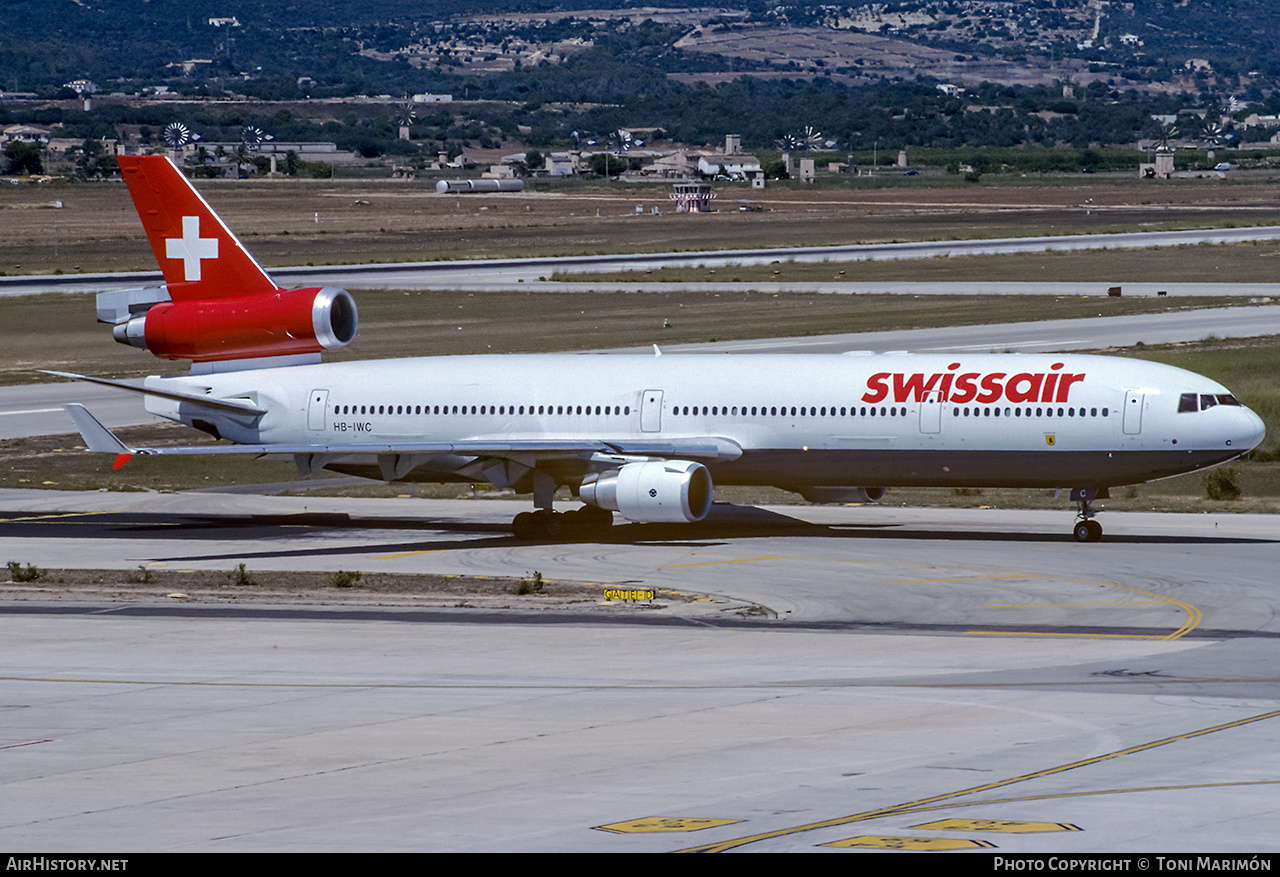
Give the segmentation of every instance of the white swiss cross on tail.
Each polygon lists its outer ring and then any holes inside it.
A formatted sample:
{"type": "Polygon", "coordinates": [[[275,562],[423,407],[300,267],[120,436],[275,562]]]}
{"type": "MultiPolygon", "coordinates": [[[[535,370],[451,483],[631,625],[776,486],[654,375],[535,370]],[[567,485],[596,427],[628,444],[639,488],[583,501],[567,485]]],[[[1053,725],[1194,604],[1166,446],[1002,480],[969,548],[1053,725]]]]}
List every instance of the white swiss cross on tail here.
{"type": "Polygon", "coordinates": [[[181,238],[170,238],[166,240],[166,256],[170,259],[181,259],[184,263],[184,280],[189,281],[201,281],[201,259],[216,259],[218,255],[218,238],[201,238],[199,234],[199,216],[183,216],[182,221],[183,234],[181,238]]]}

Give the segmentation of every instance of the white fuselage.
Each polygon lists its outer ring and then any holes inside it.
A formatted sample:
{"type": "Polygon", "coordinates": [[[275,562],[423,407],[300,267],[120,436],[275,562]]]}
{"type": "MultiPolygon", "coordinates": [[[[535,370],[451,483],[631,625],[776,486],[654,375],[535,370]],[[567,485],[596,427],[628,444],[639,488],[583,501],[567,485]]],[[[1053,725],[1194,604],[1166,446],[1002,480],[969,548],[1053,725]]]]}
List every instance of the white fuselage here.
{"type": "MultiPolygon", "coordinates": [[[[297,366],[148,379],[148,385],[223,398],[248,399],[269,412],[261,417],[210,412],[148,396],[148,411],[212,431],[237,443],[336,446],[465,441],[515,445],[583,439],[625,447],[714,441],[742,451],[707,463],[717,483],[773,485],[793,489],[818,486],[954,486],[1103,487],[1156,479],[1211,466],[1246,452],[1263,440],[1263,423],[1216,382],[1182,369],[1136,360],[1083,355],[607,355],[572,354],[439,357],[297,366]],[[1188,395],[1212,400],[1186,411],[1188,395]]],[[[399,476],[411,480],[452,480],[471,458],[441,453],[399,476]]],[[[560,483],[573,483],[593,467],[589,461],[551,461],[546,465],[560,483]]],[[[353,464],[334,468],[371,475],[353,464]]]]}

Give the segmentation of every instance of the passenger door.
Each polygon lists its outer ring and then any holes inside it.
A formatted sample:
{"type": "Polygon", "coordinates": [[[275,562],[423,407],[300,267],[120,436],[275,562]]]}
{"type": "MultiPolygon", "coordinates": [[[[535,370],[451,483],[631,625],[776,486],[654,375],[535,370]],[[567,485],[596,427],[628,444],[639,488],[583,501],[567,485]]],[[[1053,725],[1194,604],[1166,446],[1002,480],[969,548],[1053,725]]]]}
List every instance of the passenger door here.
{"type": "Polygon", "coordinates": [[[308,429],[320,432],[326,428],[326,417],[328,389],[313,389],[310,394],[308,409],[308,429]]]}
{"type": "Polygon", "coordinates": [[[919,421],[919,427],[922,434],[938,434],[941,430],[942,408],[942,391],[928,391],[924,396],[920,404],[919,421]]]}
{"type": "Polygon", "coordinates": [[[640,418],[642,432],[657,432],[661,430],[661,425],[663,394],[662,390],[651,389],[643,391],[641,403],[640,418]]]}
{"type": "Polygon", "coordinates": [[[1127,391],[1125,400],[1123,418],[1123,430],[1124,434],[1136,435],[1141,432],[1142,416],[1145,403],[1145,394],[1137,391],[1127,391]]]}

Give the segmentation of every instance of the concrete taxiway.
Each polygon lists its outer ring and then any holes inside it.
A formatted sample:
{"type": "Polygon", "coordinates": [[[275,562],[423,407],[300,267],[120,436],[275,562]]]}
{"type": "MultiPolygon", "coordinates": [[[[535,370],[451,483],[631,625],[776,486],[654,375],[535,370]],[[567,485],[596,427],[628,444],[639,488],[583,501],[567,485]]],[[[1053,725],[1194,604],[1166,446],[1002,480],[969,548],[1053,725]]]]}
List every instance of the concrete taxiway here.
{"type": "Polygon", "coordinates": [[[607,541],[584,544],[517,543],[505,531],[513,503],[0,491],[0,551],[35,565],[195,568],[328,569],[522,575],[655,587],[660,608],[584,605],[580,613],[413,607],[255,605],[250,589],[201,606],[180,599],[0,602],[3,786],[0,843],[13,850],[531,850],[654,851],[700,848],[781,851],[916,847],[1024,851],[1273,851],[1280,771],[1280,587],[1280,519],[1270,516],[1105,514],[1106,542],[1074,544],[1065,512],[834,507],[716,508],[706,524],[684,527],[618,525],[607,541]]]}

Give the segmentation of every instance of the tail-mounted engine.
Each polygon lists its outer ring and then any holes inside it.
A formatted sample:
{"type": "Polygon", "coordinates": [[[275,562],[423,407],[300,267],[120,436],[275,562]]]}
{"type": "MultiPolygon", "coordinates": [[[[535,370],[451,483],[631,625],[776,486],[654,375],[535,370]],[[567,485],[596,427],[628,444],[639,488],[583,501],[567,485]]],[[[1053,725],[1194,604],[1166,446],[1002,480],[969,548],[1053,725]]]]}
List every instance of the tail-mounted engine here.
{"type": "Polygon", "coordinates": [[[103,292],[98,299],[98,320],[115,324],[113,335],[118,342],[148,350],[158,357],[203,362],[314,353],[346,345],[355,337],[359,321],[355,301],[347,291],[333,287],[278,290],[245,295],[172,301],[164,287],[103,292]]]}
{"type": "Polygon", "coordinates": [[[693,522],[702,520],[709,512],[712,500],[712,481],[708,469],[700,463],[679,460],[628,463],[617,469],[587,476],[580,485],[579,496],[585,504],[618,512],[633,522],[693,522]]]}

